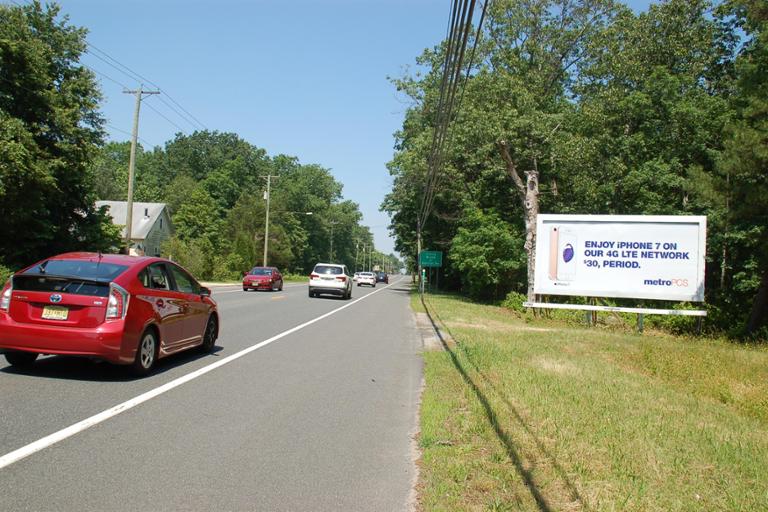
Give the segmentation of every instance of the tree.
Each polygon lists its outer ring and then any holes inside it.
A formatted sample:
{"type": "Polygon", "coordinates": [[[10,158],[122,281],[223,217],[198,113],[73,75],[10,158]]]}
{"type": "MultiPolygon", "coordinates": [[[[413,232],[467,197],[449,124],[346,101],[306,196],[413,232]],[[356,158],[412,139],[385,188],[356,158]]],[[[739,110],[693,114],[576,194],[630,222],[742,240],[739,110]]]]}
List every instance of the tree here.
{"type": "Polygon", "coordinates": [[[54,253],[78,249],[105,250],[120,243],[108,217],[94,207],[95,196],[90,166],[97,146],[102,140],[102,119],[98,111],[100,96],[93,74],[77,63],[85,47],[85,29],[70,26],[66,17],[59,19],[59,9],[55,4],[43,8],[37,0],[22,7],[0,6],[0,156],[0,239],[6,241],[2,257],[6,264],[16,267],[54,253]]]}
{"type": "Polygon", "coordinates": [[[746,40],[736,61],[736,93],[732,98],[737,115],[728,127],[728,137],[719,167],[720,173],[715,180],[715,185],[725,190],[730,200],[729,219],[733,224],[732,232],[744,234],[732,241],[733,251],[743,250],[742,259],[748,261],[740,266],[741,273],[734,275],[735,284],[745,292],[754,294],[745,330],[749,334],[753,334],[768,323],[768,237],[768,131],[768,9],[763,2],[751,0],[733,0],[725,3],[720,15],[730,18],[735,26],[745,33],[746,40]]]}

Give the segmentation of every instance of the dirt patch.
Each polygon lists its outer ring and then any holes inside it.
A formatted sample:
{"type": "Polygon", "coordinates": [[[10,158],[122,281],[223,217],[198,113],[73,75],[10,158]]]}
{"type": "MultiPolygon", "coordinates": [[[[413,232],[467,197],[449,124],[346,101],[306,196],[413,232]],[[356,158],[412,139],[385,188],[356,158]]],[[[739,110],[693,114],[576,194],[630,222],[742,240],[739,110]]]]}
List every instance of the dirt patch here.
{"type": "Polygon", "coordinates": [[[429,317],[426,313],[419,312],[414,314],[417,329],[422,339],[424,349],[428,351],[439,351],[444,350],[444,343],[450,346],[456,345],[448,333],[443,330],[436,329],[429,317]]]}
{"type": "Polygon", "coordinates": [[[537,327],[519,324],[513,324],[491,320],[487,320],[482,323],[476,323],[458,319],[457,320],[445,322],[450,327],[477,329],[489,331],[514,332],[516,331],[539,332],[553,332],[559,330],[553,328],[537,327]]]}
{"type": "Polygon", "coordinates": [[[546,358],[537,358],[532,361],[532,364],[550,373],[553,373],[565,375],[574,375],[579,373],[579,368],[571,362],[546,358]]]}

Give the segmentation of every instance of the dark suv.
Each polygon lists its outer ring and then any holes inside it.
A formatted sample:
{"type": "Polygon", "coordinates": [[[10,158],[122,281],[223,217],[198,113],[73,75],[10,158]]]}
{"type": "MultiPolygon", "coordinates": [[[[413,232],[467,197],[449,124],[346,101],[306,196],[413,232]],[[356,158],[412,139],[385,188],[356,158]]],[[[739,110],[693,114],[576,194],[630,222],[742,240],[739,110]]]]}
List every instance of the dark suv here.
{"type": "Polygon", "coordinates": [[[380,271],[376,273],[376,282],[382,282],[388,284],[388,275],[386,272],[380,271]]]}

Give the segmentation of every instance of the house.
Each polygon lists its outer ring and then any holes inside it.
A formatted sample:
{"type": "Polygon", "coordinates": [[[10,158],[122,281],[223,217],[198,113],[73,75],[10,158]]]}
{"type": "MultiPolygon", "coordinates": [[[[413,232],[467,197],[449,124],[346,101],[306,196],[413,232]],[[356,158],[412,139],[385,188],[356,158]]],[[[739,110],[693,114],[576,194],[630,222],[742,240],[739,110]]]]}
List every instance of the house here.
{"type": "MultiPolygon", "coordinates": [[[[167,205],[163,203],[134,202],[133,206],[130,255],[144,255],[159,256],[162,243],[172,236],[174,230],[167,205]]],[[[96,207],[108,206],[108,214],[112,217],[113,223],[122,227],[121,235],[125,240],[126,228],[127,201],[96,201],[96,207]]]]}

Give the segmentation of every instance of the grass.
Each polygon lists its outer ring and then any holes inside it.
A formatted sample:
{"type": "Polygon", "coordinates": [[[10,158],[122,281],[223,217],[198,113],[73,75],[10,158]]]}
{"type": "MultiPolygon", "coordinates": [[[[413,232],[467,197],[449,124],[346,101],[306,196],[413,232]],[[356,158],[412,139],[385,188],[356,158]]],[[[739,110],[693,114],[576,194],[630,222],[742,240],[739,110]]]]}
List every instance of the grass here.
{"type": "MultiPolygon", "coordinates": [[[[645,511],[768,510],[768,349],[736,345],[729,342],[571,327],[557,322],[528,322],[508,309],[476,304],[453,295],[428,295],[428,311],[446,335],[447,351],[425,352],[425,387],[421,410],[419,507],[423,510],[640,510],[645,511]]],[[[417,295],[413,298],[413,309],[424,311],[417,295]]]]}

